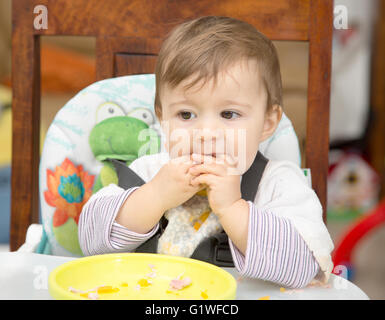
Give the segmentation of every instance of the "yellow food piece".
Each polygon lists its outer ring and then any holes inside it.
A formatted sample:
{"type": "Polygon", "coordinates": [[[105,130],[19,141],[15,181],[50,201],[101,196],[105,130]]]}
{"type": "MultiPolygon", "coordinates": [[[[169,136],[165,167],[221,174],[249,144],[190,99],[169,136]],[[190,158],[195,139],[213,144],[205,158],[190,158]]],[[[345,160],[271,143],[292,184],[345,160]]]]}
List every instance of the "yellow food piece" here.
{"type": "Polygon", "coordinates": [[[86,298],[88,298],[88,293],[80,293],[80,296],[86,298]]]}
{"type": "Polygon", "coordinates": [[[193,226],[196,231],[199,230],[199,229],[201,226],[205,221],[207,219],[211,212],[210,210],[206,210],[205,212],[200,215],[200,217],[199,217],[197,222],[195,222],[194,226],[193,226]]]}
{"type": "Polygon", "coordinates": [[[263,296],[265,297],[261,297],[257,300],[270,300],[270,296],[263,296]]]}
{"type": "Polygon", "coordinates": [[[180,295],[179,292],[172,290],[166,290],[166,293],[171,294],[172,293],[173,294],[180,295]]]}
{"type": "Polygon", "coordinates": [[[128,287],[128,284],[125,282],[124,282],[120,284],[122,285],[120,286],[124,287],[128,287]]]}
{"type": "Polygon", "coordinates": [[[206,292],[207,290],[201,292],[201,297],[204,299],[208,299],[208,296],[206,292]]]}
{"type": "Polygon", "coordinates": [[[150,285],[150,284],[147,279],[140,279],[138,282],[138,284],[142,287],[146,287],[150,285]]]}
{"type": "Polygon", "coordinates": [[[197,195],[202,196],[207,196],[207,190],[205,189],[202,190],[196,193],[197,195]]]}
{"type": "Polygon", "coordinates": [[[287,290],[285,288],[281,287],[280,290],[280,292],[285,292],[287,290]]]}
{"type": "Polygon", "coordinates": [[[111,286],[102,286],[97,289],[97,293],[100,294],[108,293],[112,293],[120,291],[118,288],[114,288],[111,286]]]}
{"type": "Polygon", "coordinates": [[[203,223],[208,217],[210,213],[210,210],[208,210],[204,212],[199,218],[199,220],[203,223]]]}

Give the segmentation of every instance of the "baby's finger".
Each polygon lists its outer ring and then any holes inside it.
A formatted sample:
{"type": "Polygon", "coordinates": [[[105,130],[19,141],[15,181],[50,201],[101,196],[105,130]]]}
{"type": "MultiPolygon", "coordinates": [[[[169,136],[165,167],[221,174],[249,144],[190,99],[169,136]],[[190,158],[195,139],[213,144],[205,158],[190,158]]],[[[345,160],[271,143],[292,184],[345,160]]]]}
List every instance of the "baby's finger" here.
{"type": "Polygon", "coordinates": [[[194,186],[201,184],[205,184],[208,186],[214,184],[216,176],[211,174],[203,174],[191,179],[190,183],[193,187],[194,186]]]}
{"type": "Polygon", "coordinates": [[[171,160],[169,161],[175,166],[176,166],[178,171],[180,170],[181,172],[186,173],[187,173],[188,169],[194,164],[189,155],[185,155],[185,156],[178,157],[171,160]]]}
{"type": "Polygon", "coordinates": [[[195,175],[209,173],[222,176],[225,175],[226,175],[226,167],[222,165],[220,165],[213,163],[209,164],[203,163],[204,164],[195,165],[190,168],[189,167],[189,172],[193,175],[195,175]]]}
{"type": "Polygon", "coordinates": [[[205,155],[193,153],[191,156],[192,160],[197,162],[198,163],[214,163],[216,160],[216,158],[210,155],[205,155]]]}
{"type": "Polygon", "coordinates": [[[185,174],[189,173],[190,168],[191,168],[196,165],[195,164],[193,161],[189,160],[190,161],[182,164],[181,163],[181,167],[184,173],[187,173],[185,174]]]}

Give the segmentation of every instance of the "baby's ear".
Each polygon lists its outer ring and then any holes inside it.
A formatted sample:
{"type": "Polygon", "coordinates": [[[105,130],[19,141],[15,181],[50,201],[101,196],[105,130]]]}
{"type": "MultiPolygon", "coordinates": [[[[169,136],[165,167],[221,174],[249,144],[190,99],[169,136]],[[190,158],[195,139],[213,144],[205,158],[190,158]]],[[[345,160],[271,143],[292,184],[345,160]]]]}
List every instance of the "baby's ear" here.
{"type": "Polygon", "coordinates": [[[273,105],[270,110],[270,111],[265,114],[265,118],[261,137],[260,142],[262,142],[271,136],[275,131],[281,119],[283,111],[281,106],[279,105],[273,105]]]}

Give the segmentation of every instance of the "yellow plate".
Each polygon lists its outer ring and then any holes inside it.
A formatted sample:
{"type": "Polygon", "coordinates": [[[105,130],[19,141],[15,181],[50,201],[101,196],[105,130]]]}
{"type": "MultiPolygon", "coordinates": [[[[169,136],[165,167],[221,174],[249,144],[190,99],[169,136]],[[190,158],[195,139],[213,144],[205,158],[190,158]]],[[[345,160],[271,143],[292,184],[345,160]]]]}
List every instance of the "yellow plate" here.
{"type": "Polygon", "coordinates": [[[49,292],[54,299],[89,299],[77,293],[70,292],[69,287],[85,291],[101,286],[111,286],[116,289],[109,293],[99,293],[99,299],[152,299],[156,300],[179,299],[215,299],[220,300],[235,299],[236,293],[236,282],[233,276],[226,271],[212,264],[193,259],[158,254],[137,253],[107,254],[80,258],[61,265],[51,272],[49,278],[49,292]],[[192,284],[180,290],[170,290],[170,281],[179,276],[183,279],[189,277],[192,284]],[[138,285],[138,280],[140,284],[146,283],[143,279],[153,282],[147,286],[138,285]],[[156,273],[151,274],[152,270],[156,273]]]}

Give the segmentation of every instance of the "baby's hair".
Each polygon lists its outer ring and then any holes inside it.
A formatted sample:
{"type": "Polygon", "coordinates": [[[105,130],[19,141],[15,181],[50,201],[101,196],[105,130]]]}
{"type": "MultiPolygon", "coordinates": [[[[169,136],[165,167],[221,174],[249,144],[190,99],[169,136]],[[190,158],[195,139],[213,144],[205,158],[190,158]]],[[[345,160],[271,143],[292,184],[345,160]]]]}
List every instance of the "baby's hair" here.
{"type": "Polygon", "coordinates": [[[162,110],[160,98],[160,93],[164,84],[168,84],[171,88],[175,88],[184,80],[197,73],[197,77],[184,88],[188,89],[192,87],[202,79],[206,82],[213,77],[215,86],[218,73],[225,70],[233,64],[244,59],[256,59],[262,82],[267,92],[267,101],[266,112],[270,111],[273,105],[282,106],[282,85],[279,62],[276,50],[271,40],[258,31],[255,27],[245,22],[230,17],[212,16],[206,16],[185,22],[175,27],[167,36],[160,49],[155,70],[156,81],[155,110],[157,117],[161,120],[162,110]]]}

